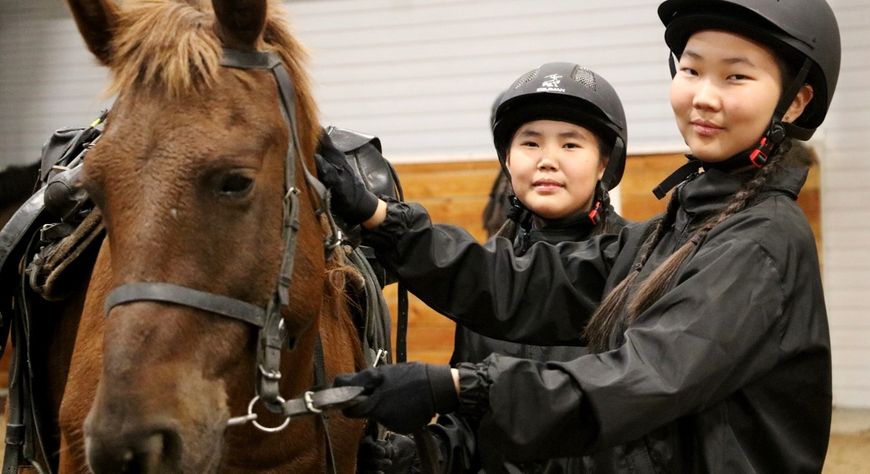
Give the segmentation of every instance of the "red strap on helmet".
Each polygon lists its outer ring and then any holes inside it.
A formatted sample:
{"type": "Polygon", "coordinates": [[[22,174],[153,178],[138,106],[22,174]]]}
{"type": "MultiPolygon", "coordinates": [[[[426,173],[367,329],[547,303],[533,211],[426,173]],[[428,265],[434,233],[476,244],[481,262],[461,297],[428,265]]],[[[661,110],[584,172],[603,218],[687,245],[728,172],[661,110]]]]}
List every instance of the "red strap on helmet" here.
{"type": "Polygon", "coordinates": [[[771,147],[767,138],[768,137],[763,137],[760,142],[758,146],[750,153],[749,158],[755,167],[761,168],[767,163],[769,159],[768,155],[771,147]]]}
{"type": "Polygon", "coordinates": [[[592,225],[597,225],[600,219],[601,202],[600,200],[596,200],[592,208],[588,214],[588,217],[592,225]]]}

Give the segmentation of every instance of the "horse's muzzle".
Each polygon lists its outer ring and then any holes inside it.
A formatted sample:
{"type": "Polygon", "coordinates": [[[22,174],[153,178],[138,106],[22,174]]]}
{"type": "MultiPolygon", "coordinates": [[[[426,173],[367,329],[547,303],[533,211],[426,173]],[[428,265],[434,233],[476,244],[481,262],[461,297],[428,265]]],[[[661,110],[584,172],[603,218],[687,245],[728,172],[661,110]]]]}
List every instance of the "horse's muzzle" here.
{"type": "Polygon", "coordinates": [[[170,428],[155,428],[155,429],[134,433],[123,434],[109,430],[87,436],[85,440],[88,464],[92,471],[97,474],[108,473],[181,473],[181,439],[177,432],[170,428]]]}

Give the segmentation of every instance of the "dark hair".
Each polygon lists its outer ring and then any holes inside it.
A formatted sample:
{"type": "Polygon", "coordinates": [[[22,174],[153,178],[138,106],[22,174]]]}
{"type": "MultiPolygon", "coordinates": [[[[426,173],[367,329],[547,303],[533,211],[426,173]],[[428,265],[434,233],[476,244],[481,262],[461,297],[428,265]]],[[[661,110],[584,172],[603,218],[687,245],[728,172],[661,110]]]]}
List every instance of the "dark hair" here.
{"type": "Polygon", "coordinates": [[[672,196],[665,214],[659,219],[643,243],[630,273],[615,287],[609,293],[590,319],[584,331],[584,338],[592,351],[601,352],[608,349],[608,341],[616,329],[627,326],[672,288],[674,278],[682,265],[702,243],[710,231],[723,221],[749,206],[772,176],[781,168],[784,161],[783,155],[787,154],[791,145],[791,140],[786,140],[765,167],[756,172],[755,176],[740,189],[721,210],[708,218],[696,228],[689,240],[674,252],[645,279],[638,284],[635,283],[643,267],[656,247],[675,220],[678,206],[676,197],[672,196]],[[636,291],[631,295],[630,290],[636,287],[636,291]]]}
{"type": "Polygon", "coordinates": [[[508,218],[508,210],[510,206],[511,187],[509,178],[504,172],[500,171],[493,182],[489,195],[488,200],[483,212],[483,226],[487,233],[488,238],[495,235],[503,226],[508,218]]]}

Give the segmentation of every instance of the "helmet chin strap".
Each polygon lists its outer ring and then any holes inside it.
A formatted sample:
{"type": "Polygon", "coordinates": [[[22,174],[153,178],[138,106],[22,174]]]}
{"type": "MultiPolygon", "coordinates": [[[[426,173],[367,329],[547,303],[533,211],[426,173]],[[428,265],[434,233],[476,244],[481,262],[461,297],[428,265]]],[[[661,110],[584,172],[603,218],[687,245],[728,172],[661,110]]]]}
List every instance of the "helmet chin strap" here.
{"type": "Polygon", "coordinates": [[[748,154],[748,159],[755,167],[760,168],[767,164],[771,155],[777,150],[779,146],[786,138],[786,133],[781,119],[778,113],[775,114],[767,131],[756,146],[748,154]]]}
{"type": "Polygon", "coordinates": [[[784,140],[790,136],[801,138],[802,128],[782,121],[785,115],[805,82],[812,64],[809,58],[805,58],[801,68],[788,87],[781,96],[773,115],[770,125],[765,134],[754,148],[749,151],[748,157],[750,162],[758,168],[762,168],[769,161],[769,157],[773,155],[784,140]]]}

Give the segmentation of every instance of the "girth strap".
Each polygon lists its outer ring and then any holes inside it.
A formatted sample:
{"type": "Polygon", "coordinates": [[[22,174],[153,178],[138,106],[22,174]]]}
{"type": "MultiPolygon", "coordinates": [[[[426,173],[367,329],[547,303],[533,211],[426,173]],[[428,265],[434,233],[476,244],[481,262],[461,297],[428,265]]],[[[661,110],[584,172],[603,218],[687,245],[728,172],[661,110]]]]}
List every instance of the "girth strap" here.
{"type": "Polygon", "coordinates": [[[198,309],[239,320],[261,328],[265,321],[265,309],[247,302],[225,296],[193,289],[169,283],[153,282],[136,282],[125,284],[116,288],[108,295],[104,308],[106,317],[114,306],[140,301],[150,301],[172,303],[198,309]]]}

